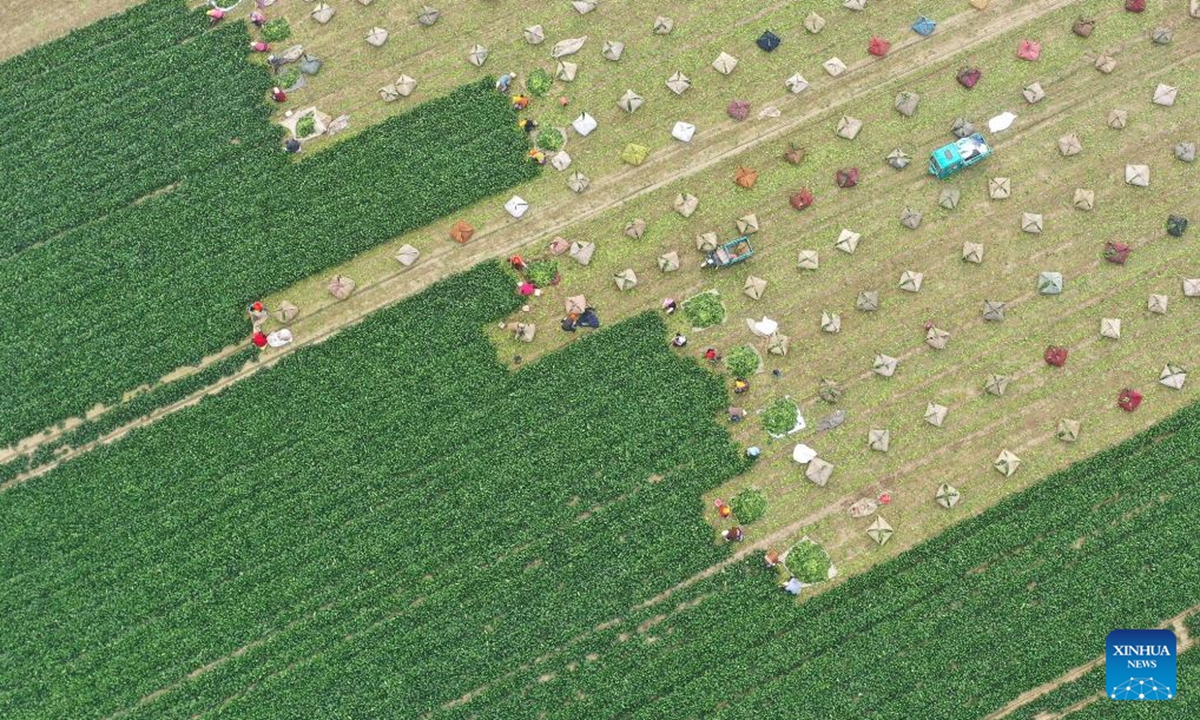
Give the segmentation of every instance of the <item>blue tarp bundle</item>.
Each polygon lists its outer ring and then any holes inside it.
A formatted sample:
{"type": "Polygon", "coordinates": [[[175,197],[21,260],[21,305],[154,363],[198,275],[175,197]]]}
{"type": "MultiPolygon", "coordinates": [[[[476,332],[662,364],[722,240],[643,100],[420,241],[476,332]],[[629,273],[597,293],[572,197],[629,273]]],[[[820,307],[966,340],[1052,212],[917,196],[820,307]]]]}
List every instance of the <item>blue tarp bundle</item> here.
{"type": "Polygon", "coordinates": [[[912,30],[922,36],[930,36],[934,31],[937,24],[935,21],[924,16],[919,16],[912,26],[912,30]]]}

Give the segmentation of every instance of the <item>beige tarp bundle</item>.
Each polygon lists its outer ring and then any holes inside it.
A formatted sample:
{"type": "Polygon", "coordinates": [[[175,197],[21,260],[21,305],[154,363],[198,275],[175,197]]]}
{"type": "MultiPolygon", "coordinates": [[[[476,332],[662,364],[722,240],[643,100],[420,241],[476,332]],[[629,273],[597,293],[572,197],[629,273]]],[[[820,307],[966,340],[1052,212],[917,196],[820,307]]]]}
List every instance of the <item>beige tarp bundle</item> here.
{"type": "Polygon", "coordinates": [[[823,331],[831,334],[840,332],[841,326],[841,322],[840,315],[836,313],[832,313],[828,311],[823,311],[821,317],[821,327],[823,331]]]}
{"type": "Polygon", "coordinates": [[[969,0],[970,5],[977,10],[983,10],[987,8],[990,0],[969,0]]]}
{"type": "Polygon", "coordinates": [[[948,413],[948,407],[931,402],[929,402],[925,411],[924,420],[928,423],[936,427],[941,427],[948,413]]]}
{"type": "Polygon", "coordinates": [[[605,41],[602,47],[602,56],[606,59],[615,62],[619,60],[623,53],[624,43],[617,41],[605,41]]]}
{"type": "Polygon", "coordinates": [[[718,238],[715,232],[710,232],[701,233],[697,235],[695,239],[695,244],[698,251],[705,253],[711,252],[717,248],[718,244],[718,238]]]}
{"type": "Polygon", "coordinates": [[[877,354],[874,360],[872,369],[876,374],[886,378],[889,378],[893,376],[898,366],[898,359],[884,354],[877,354]]]}
{"type": "Polygon", "coordinates": [[[1156,88],[1153,95],[1153,103],[1162,106],[1170,106],[1174,104],[1176,100],[1178,92],[1178,88],[1161,82],[1156,88]]]}
{"type": "Polygon", "coordinates": [[[1052,295],[1061,294],[1063,287],[1063,277],[1060,272],[1052,271],[1041,271],[1039,275],[1037,283],[1038,293],[1046,295],[1052,295]]]}
{"type": "Polygon", "coordinates": [[[985,386],[985,392],[991,395],[998,396],[1003,396],[1010,382],[1010,378],[1006,376],[995,374],[989,374],[985,386]]]}
{"type": "Polygon", "coordinates": [[[1079,421],[1071,419],[1062,419],[1058,424],[1056,432],[1056,437],[1063,442],[1075,442],[1078,438],[1081,426],[1079,421]]]}
{"type": "Polygon", "coordinates": [[[396,100],[401,96],[397,88],[394,84],[390,84],[379,89],[378,93],[380,98],[386,102],[392,102],[396,100]]]}
{"type": "Polygon", "coordinates": [[[1041,100],[1045,97],[1045,93],[1039,82],[1035,82],[1024,88],[1022,93],[1026,101],[1031,104],[1035,103],[1041,100]]]}
{"type": "Polygon", "coordinates": [[[1058,139],[1058,146],[1061,156],[1068,157],[1079,154],[1082,150],[1082,144],[1080,139],[1077,134],[1072,133],[1063,136],[1058,139]]]}
{"type": "Polygon", "coordinates": [[[595,243],[591,242],[580,242],[576,241],[571,244],[569,255],[583,266],[588,265],[595,251],[595,243]]]}
{"type": "Polygon", "coordinates": [[[858,310],[866,312],[872,312],[878,310],[879,304],[878,291],[863,291],[858,297],[856,301],[856,306],[858,310]]]}
{"type": "Polygon", "coordinates": [[[587,309],[587,301],[585,296],[581,295],[567,297],[564,302],[566,314],[581,314],[587,309]]]}
{"type": "Polygon", "coordinates": [[[849,254],[853,254],[858,245],[861,235],[849,229],[842,229],[835,243],[835,248],[849,254]]]}
{"type": "Polygon", "coordinates": [[[578,68],[577,64],[569,61],[561,61],[557,63],[556,73],[556,77],[565,82],[570,82],[574,80],[576,76],[578,68]]]}
{"type": "Polygon", "coordinates": [[[282,301],[275,313],[276,319],[282,323],[287,324],[294,320],[298,316],[299,310],[295,305],[287,301],[282,301]]]}
{"type": "Polygon", "coordinates": [[[1034,234],[1040,234],[1043,229],[1043,215],[1039,213],[1035,213],[1023,212],[1021,220],[1021,228],[1023,232],[1034,234]]]}
{"type": "Polygon", "coordinates": [[[1178,390],[1182,389],[1188,373],[1182,367],[1168,363],[1163,369],[1160,374],[1159,383],[1167,387],[1178,390]]]}
{"type": "Polygon", "coordinates": [[[550,165],[558,171],[564,171],[570,166],[572,161],[571,156],[565,151],[561,150],[554,153],[550,160],[550,165]]]}
{"type": "Polygon", "coordinates": [[[1148,300],[1147,307],[1148,311],[1157,314],[1163,314],[1167,313],[1168,299],[1167,295],[1157,294],[1150,294],[1148,300]]]}
{"type": "Polygon", "coordinates": [[[868,433],[868,445],[869,449],[880,452],[887,452],[890,444],[890,432],[886,429],[870,429],[868,433]]]}
{"type": "Polygon", "coordinates": [[[376,26],[369,31],[366,37],[367,44],[377,47],[381,46],[388,40],[389,34],[387,30],[381,27],[376,26]]]}
{"type": "Polygon", "coordinates": [[[680,260],[677,251],[671,251],[658,256],[658,265],[661,272],[673,272],[678,270],[680,266],[680,260]]]}
{"type": "Polygon", "coordinates": [[[545,40],[545,34],[543,26],[539,24],[528,27],[524,29],[524,36],[528,44],[533,45],[541,45],[545,40]]]}
{"type": "Polygon", "coordinates": [[[767,349],[769,354],[781,356],[786,356],[789,349],[790,339],[788,336],[777,333],[773,333],[768,339],[767,349]]]}
{"type": "Polygon", "coordinates": [[[767,280],[752,275],[747,277],[744,284],[744,294],[751,298],[756,300],[760,299],[767,286],[767,280]]]}
{"type": "Polygon", "coordinates": [[[614,275],[614,281],[618,289],[622,291],[630,290],[637,285],[638,279],[635,273],[632,269],[628,268],[614,275]]]}
{"type": "Polygon", "coordinates": [[[640,239],[644,234],[648,225],[645,220],[640,218],[636,218],[625,225],[624,234],[633,239],[640,239]]]}
{"type": "Polygon", "coordinates": [[[1095,202],[1095,195],[1094,191],[1086,189],[1076,189],[1073,198],[1073,206],[1077,209],[1085,211],[1090,211],[1094,208],[1095,202]]]}
{"type": "Polygon", "coordinates": [[[1114,71],[1117,65],[1115,58],[1107,55],[1099,55],[1095,62],[1095,68],[1102,73],[1108,74],[1114,71]]]}
{"type": "Polygon", "coordinates": [[[1114,318],[1102,318],[1100,325],[1100,335],[1105,338],[1112,339],[1120,339],[1121,333],[1121,323],[1120,319],[1114,318]]]}
{"type": "Polygon", "coordinates": [[[352,279],[342,275],[335,275],[329,283],[328,290],[332,296],[339,300],[343,300],[349,297],[354,290],[356,285],[352,279]]]}
{"type": "Polygon", "coordinates": [[[962,252],[962,257],[963,261],[977,264],[982,263],[985,250],[983,244],[967,241],[963,243],[962,252]]]}
{"type": "Polygon", "coordinates": [[[304,56],[304,46],[300,44],[297,44],[289,47],[279,54],[279,58],[285,63],[290,63],[298,61],[302,57],[304,56]]]}
{"type": "Polygon", "coordinates": [[[1129,113],[1125,110],[1115,109],[1108,114],[1107,121],[1108,126],[1113,129],[1123,129],[1127,126],[1129,113]]]}
{"type": "Polygon", "coordinates": [[[808,32],[815,34],[820,32],[824,27],[826,23],[823,17],[815,12],[811,12],[805,17],[804,26],[808,32]]]}
{"type": "Polygon", "coordinates": [[[581,193],[590,186],[590,179],[580,171],[575,171],[568,177],[567,184],[570,189],[577,194],[581,193]]]}
{"type": "Polygon", "coordinates": [[[904,291],[916,293],[920,291],[923,281],[923,274],[915,271],[907,270],[902,273],[899,284],[899,288],[904,291]]]}
{"type": "Polygon", "coordinates": [[[486,61],[490,53],[488,49],[484,46],[479,44],[475,44],[469,50],[467,58],[470,63],[477,67],[481,67],[486,61]]]}
{"type": "Polygon", "coordinates": [[[580,15],[585,14],[594,10],[597,4],[595,0],[573,0],[572,5],[580,15]]]}
{"type": "Polygon", "coordinates": [[[1006,477],[1013,475],[1020,466],[1020,458],[1008,450],[1004,448],[993,463],[995,469],[1006,477]]]}
{"type": "Polygon", "coordinates": [[[852,11],[861,11],[865,9],[866,5],[866,0],[843,0],[842,6],[852,11]]]}
{"type": "Polygon", "coordinates": [[[869,516],[875,512],[879,507],[877,501],[873,498],[861,498],[849,506],[848,512],[852,518],[861,518],[869,516]]]}
{"type": "Polygon", "coordinates": [[[417,85],[417,81],[413,78],[403,73],[395,82],[395,86],[397,93],[401,96],[408,97],[413,93],[417,85]]]}
{"type": "Polygon", "coordinates": [[[1147,165],[1127,164],[1125,170],[1125,183],[1139,187],[1147,187],[1150,183],[1150,170],[1147,165]]]}
{"type": "Polygon", "coordinates": [[[939,205],[944,208],[949,209],[954,209],[960,200],[961,194],[960,190],[956,188],[950,187],[942,190],[939,196],[939,205]]]}
{"type": "Polygon", "coordinates": [[[911,161],[911,156],[902,149],[898,148],[890,152],[885,158],[889,165],[896,169],[903,169],[909,165],[911,161]]]}
{"type": "Polygon", "coordinates": [[[819,266],[819,256],[817,250],[800,250],[798,260],[798,268],[806,270],[817,270],[819,266]]]}
{"type": "Polygon", "coordinates": [[[673,209],[684,218],[688,218],[694,213],[698,206],[699,201],[696,196],[689,194],[677,194],[673,204],[673,209]]]}
{"type": "Polygon", "coordinates": [[[943,483],[937,490],[935,497],[938,504],[947,509],[954,507],[961,501],[961,493],[953,486],[943,483]]]}
{"type": "Polygon", "coordinates": [[[394,258],[405,267],[409,267],[417,261],[420,255],[419,250],[410,244],[405,243],[398,251],[394,258]]]}
{"type": "Polygon", "coordinates": [[[805,474],[807,478],[815,484],[821,487],[825,487],[831,476],[835,466],[827,461],[817,457],[809,461],[805,474]]]}
{"type": "Polygon", "coordinates": [[[742,235],[748,235],[758,232],[759,228],[759,223],[756,214],[749,214],[739,218],[736,222],[737,231],[742,235]]]}
{"type": "Polygon", "coordinates": [[[799,73],[795,73],[785,81],[785,87],[791,92],[795,94],[803,91],[809,87],[808,81],[799,73]]]}
{"type": "Polygon", "coordinates": [[[435,24],[440,17],[440,11],[427,5],[422,7],[422,9],[418,15],[418,22],[424,26],[431,26],[435,24]]]}
{"type": "Polygon", "coordinates": [[[921,212],[907,206],[902,211],[900,218],[901,226],[914,230],[918,228],[921,223],[923,216],[921,212]]]}
{"type": "Polygon", "coordinates": [[[925,340],[926,344],[933,349],[938,350],[944,349],[950,337],[950,333],[937,327],[931,327],[926,333],[925,340]]]}
{"type": "Polygon", "coordinates": [[[999,322],[1005,319],[1005,302],[987,300],[984,302],[983,319],[990,322],[999,322]]]}
{"type": "Polygon", "coordinates": [[[329,22],[335,14],[335,8],[323,2],[316,5],[310,14],[313,20],[321,24],[325,24],[329,22]]]}
{"type": "Polygon", "coordinates": [[[690,79],[681,72],[677,71],[667,79],[666,84],[669,89],[677,95],[681,95],[691,87],[690,79]]]}
{"type": "Polygon", "coordinates": [[[738,59],[725,52],[721,52],[719,56],[712,62],[712,67],[720,73],[724,75],[728,75],[732,73],[738,64],[738,59]]]}
{"type": "Polygon", "coordinates": [[[1008,199],[1011,194],[1011,183],[1009,178],[1002,177],[989,179],[988,188],[989,197],[994,200],[1008,199]]]}
{"type": "Polygon", "coordinates": [[[896,96],[894,103],[894,108],[905,117],[911,117],[915,112],[918,107],[920,100],[920,96],[916,93],[907,91],[903,91],[896,96]]]}
{"type": "Polygon", "coordinates": [[[862,129],[863,123],[860,119],[850,116],[843,115],[838,122],[836,129],[836,135],[845,139],[853,140],[862,129]]]}
{"type": "Polygon", "coordinates": [[[867,533],[870,538],[879,545],[885,544],[890,538],[894,532],[892,527],[881,517],[877,517],[868,529],[867,533]]]}
{"type": "Polygon", "coordinates": [[[1187,297],[1200,297],[1200,278],[1191,278],[1187,279],[1184,279],[1182,284],[1183,290],[1183,294],[1187,297]]]}
{"type": "Polygon", "coordinates": [[[644,103],[644,99],[631,89],[627,89],[618,102],[618,107],[628,113],[632,113],[641,107],[644,103]]]}
{"type": "Polygon", "coordinates": [[[658,35],[665,35],[670,34],[674,26],[674,22],[671,18],[660,16],[656,18],[653,28],[653,32],[658,35]]]}
{"type": "Polygon", "coordinates": [[[833,57],[824,62],[822,66],[829,75],[833,77],[841,76],[847,69],[847,67],[843,61],[836,57],[833,57]]]}

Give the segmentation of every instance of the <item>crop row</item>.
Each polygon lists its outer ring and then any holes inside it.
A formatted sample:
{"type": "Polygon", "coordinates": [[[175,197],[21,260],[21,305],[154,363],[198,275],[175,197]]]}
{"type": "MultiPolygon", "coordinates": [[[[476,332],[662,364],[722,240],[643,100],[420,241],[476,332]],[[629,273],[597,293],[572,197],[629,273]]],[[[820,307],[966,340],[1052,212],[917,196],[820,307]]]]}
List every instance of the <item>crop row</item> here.
{"type": "Polygon", "coordinates": [[[0,105],[13,128],[0,139],[0,176],[8,189],[0,199],[0,213],[10,220],[0,227],[0,258],[9,255],[108,213],[158,189],[251,152],[279,163],[277,148],[281,131],[269,123],[269,109],[264,100],[270,81],[261,68],[245,61],[249,37],[242,23],[207,32],[202,18],[177,2],[174,9],[146,27],[146,16],[136,14],[106,25],[121,52],[116,60],[107,53],[88,54],[99,37],[73,35],[47,46],[56,50],[46,62],[55,63],[55,72],[34,82],[0,89],[0,105]],[[124,46],[131,37],[137,45],[124,46]]]}
{"type": "MultiPolygon", "coordinates": [[[[676,600],[713,595],[655,627],[656,643],[614,641],[615,631],[581,641],[566,658],[537,672],[558,672],[561,681],[539,684],[526,675],[484,695],[455,714],[488,718],[511,717],[518,707],[545,709],[547,717],[720,718],[780,716],[814,718],[870,715],[937,718],[980,717],[1020,694],[1102,654],[1106,633],[1119,627],[1151,627],[1197,602],[1200,573],[1192,559],[1200,548],[1194,529],[1200,492],[1193,481],[1200,456],[1200,407],[1194,407],[1120,446],[1084,461],[883,565],[797,607],[772,584],[771,574],[751,565],[730,570],[676,600]],[[570,673],[560,664],[596,652],[601,658],[570,673]]],[[[633,615],[622,625],[627,629],[646,617],[633,615]]]]}
{"type": "Polygon", "coordinates": [[[301,163],[262,164],[252,152],[191,176],[175,191],[119,210],[12,258],[6,269],[12,281],[0,292],[7,322],[0,326],[0,367],[10,382],[0,400],[0,446],[102,402],[114,402],[121,394],[246,336],[245,303],[282,288],[408,230],[417,228],[535,175],[539,168],[524,161],[527,140],[515,125],[515,115],[503,97],[484,80],[384,122],[301,163]]]}
{"type": "Polygon", "coordinates": [[[256,682],[264,687],[226,711],[242,717],[278,717],[284,706],[320,716],[335,697],[346,713],[373,703],[368,687],[385,688],[406,718],[458,697],[501,668],[526,663],[721,557],[695,507],[701,492],[742,469],[744,462],[713,418],[726,401],[718,378],[667,351],[664,325],[652,314],[614,326],[513,375],[507,372],[479,327],[516,309],[511,280],[492,263],[447,281],[346,331],[337,340],[304,350],[216,396],[1,495],[0,565],[9,581],[0,591],[9,662],[1,674],[35,679],[15,686],[1,703],[5,717],[105,715],[264,635],[265,642],[146,707],[134,717],[202,711],[256,682]],[[369,684],[357,676],[374,666],[369,684]]]}

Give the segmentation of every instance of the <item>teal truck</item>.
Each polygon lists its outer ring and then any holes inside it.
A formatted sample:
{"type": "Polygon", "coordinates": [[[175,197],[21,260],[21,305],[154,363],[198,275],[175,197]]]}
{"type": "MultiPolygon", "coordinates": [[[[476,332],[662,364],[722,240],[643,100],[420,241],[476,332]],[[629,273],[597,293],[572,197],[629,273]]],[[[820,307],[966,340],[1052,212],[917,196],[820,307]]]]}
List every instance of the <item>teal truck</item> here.
{"type": "Polygon", "coordinates": [[[952,176],[960,170],[974,165],[982,161],[990,155],[992,151],[985,138],[980,133],[975,133],[969,136],[955,141],[935,150],[930,157],[928,168],[930,173],[940,179],[946,179],[952,176]]]}

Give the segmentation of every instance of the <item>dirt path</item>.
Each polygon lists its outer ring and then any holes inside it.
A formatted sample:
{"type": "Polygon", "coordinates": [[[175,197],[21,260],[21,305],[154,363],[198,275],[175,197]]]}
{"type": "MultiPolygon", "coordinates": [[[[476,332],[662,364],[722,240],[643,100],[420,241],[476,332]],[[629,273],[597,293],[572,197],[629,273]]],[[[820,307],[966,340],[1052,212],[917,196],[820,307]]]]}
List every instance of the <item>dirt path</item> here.
{"type": "MultiPolygon", "coordinates": [[[[464,247],[444,247],[412,270],[399,271],[376,282],[363,285],[349,299],[307,310],[293,326],[299,340],[278,351],[264,351],[260,367],[272,365],[278,357],[326,339],[339,330],[357,323],[370,314],[422,290],[441,279],[492,258],[507,256],[522,248],[564,233],[567,229],[676,182],[698,174],[766,142],[774,140],[819,117],[836,114],[838,109],[876,90],[881,85],[899,81],[925,71],[929,65],[967,51],[1041,15],[1070,4],[1070,0],[1043,0],[992,15],[992,22],[967,34],[940,33],[932,39],[912,38],[894,45],[892,72],[880,75],[864,72],[879,65],[867,59],[853,64],[842,78],[801,100],[792,94],[778,99],[774,104],[785,112],[789,107],[806,106],[814,109],[780,121],[739,124],[730,121],[705,133],[705,146],[698,151],[682,145],[654,156],[647,163],[594,181],[585,205],[563,220],[559,214],[541,216],[534,207],[525,219],[478,231],[472,242],[464,247]],[[814,102],[823,93],[835,96],[828,103],[814,102]]],[[[64,429],[56,427],[22,440],[10,448],[0,450],[0,462],[34,451],[42,444],[60,436],[64,429]]],[[[942,25],[945,30],[976,20],[972,10],[947,19],[942,25]]],[[[0,486],[0,492],[26,479],[42,475],[54,465],[47,465],[0,486]]],[[[230,346],[203,359],[197,370],[237,350],[241,346],[230,346]]],[[[249,375],[248,371],[231,376],[213,387],[219,390],[249,375]]],[[[171,412],[195,404],[189,401],[206,393],[202,392],[169,407],[171,412]]],[[[159,412],[128,428],[143,426],[169,412],[159,412]]],[[[119,430],[109,435],[113,441],[126,433],[119,430]]],[[[62,459],[76,457],[81,448],[64,455],[62,459]]],[[[96,408],[90,417],[101,414],[106,408],[96,408]]],[[[66,426],[79,421],[71,418],[66,426]]]]}
{"type": "MultiPolygon", "coordinates": [[[[1023,693],[996,711],[986,716],[983,720],[999,720],[1008,716],[1015,711],[1071,682],[1073,682],[1105,662],[1105,656],[1101,655],[1085,664],[1076,667],[1059,677],[1023,693]]],[[[1200,612],[1200,603],[1191,607],[1162,623],[1157,627],[1173,629],[1178,639],[1177,654],[1188,651],[1195,643],[1188,632],[1185,623],[1188,618],[1200,612]]],[[[1062,717],[1085,707],[1096,700],[1104,697],[1105,693],[1101,692],[1069,707],[1061,714],[1047,713],[1038,717],[1046,720],[1062,717]]]]}

